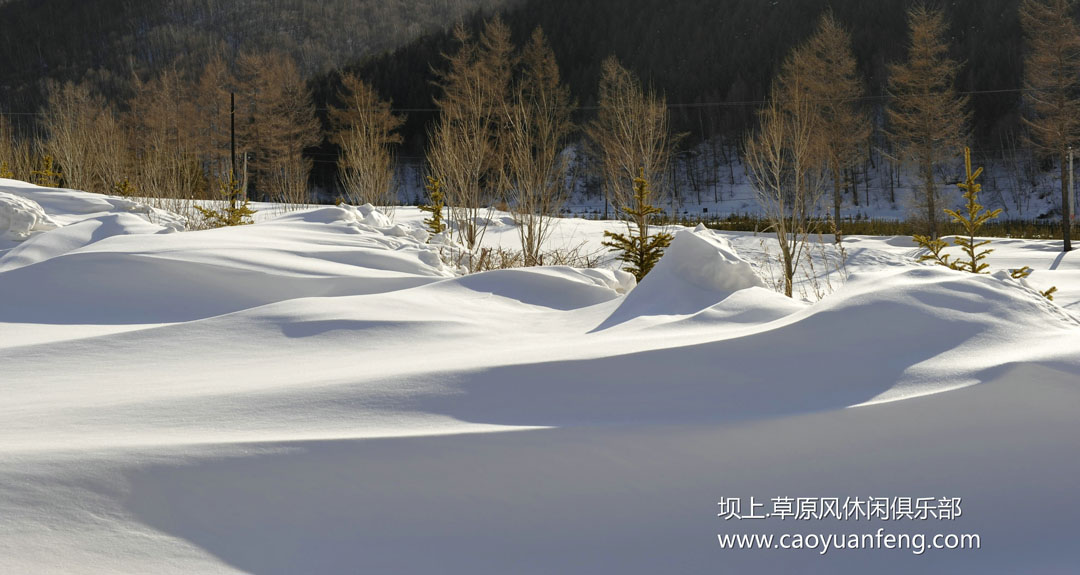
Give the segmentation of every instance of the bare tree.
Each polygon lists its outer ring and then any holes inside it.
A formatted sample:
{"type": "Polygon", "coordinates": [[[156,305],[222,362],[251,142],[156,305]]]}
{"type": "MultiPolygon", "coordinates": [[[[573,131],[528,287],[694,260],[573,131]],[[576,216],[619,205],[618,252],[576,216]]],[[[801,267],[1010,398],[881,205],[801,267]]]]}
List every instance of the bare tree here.
{"type": "Polygon", "coordinates": [[[960,65],[948,56],[945,14],[939,9],[932,9],[920,4],[908,11],[908,20],[911,37],[908,49],[908,59],[905,63],[891,66],[889,85],[893,98],[888,109],[888,117],[893,138],[904,160],[915,164],[918,168],[923,188],[922,200],[927,220],[927,234],[932,238],[938,238],[939,200],[934,168],[944,159],[957,156],[966,142],[969,114],[966,110],[968,98],[957,96],[953,83],[960,65]]]}
{"type": "Polygon", "coordinates": [[[646,181],[661,183],[665,182],[672,149],[679,138],[670,134],[666,99],[652,90],[645,91],[636,77],[622,66],[612,55],[603,62],[598,98],[599,108],[597,118],[586,128],[592,153],[598,157],[603,175],[605,195],[605,216],[608,203],[616,207],[630,205],[634,181],[642,170],[646,181]]]}
{"type": "MultiPolygon", "coordinates": [[[[760,114],[760,125],[757,131],[746,140],[744,151],[744,161],[758,201],[779,244],[784,294],[791,298],[793,294],[794,279],[802,261],[809,256],[808,245],[813,235],[817,234],[820,220],[815,213],[821,199],[824,181],[822,164],[818,160],[815,139],[820,113],[802,90],[794,90],[783,96],[787,101],[781,103],[780,98],[784,91],[774,85],[772,98],[760,114]]],[[[797,83],[797,78],[790,81],[797,83]]]]}
{"type": "Polygon", "coordinates": [[[17,178],[20,176],[15,172],[16,166],[16,151],[17,141],[11,125],[6,116],[0,112],[0,178],[17,178]]]}
{"type": "Polygon", "coordinates": [[[499,195],[506,181],[506,161],[507,139],[502,121],[508,95],[513,60],[509,29],[497,17],[487,23],[479,41],[474,41],[461,24],[455,28],[454,36],[459,48],[454,54],[446,55],[447,69],[438,73],[442,95],[435,101],[440,113],[438,121],[430,133],[428,159],[432,175],[441,182],[457,232],[469,249],[477,249],[486,228],[482,214],[499,195]]]}
{"type": "MultiPolygon", "coordinates": [[[[869,117],[859,108],[859,102],[866,92],[858,77],[849,35],[829,10],[821,19],[816,32],[806,43],[794,50],[783,66],[782,81],[785,90],[789,92],[795,89],[791,79],[797,77],[805,98],[813,103],[819,117],[815,122],[814,146],[828,167],[833,187],[833,216],[838,226],[841,216],[843,175],[854,166],[865,149],[871,132],[869,117]]],[[[858,196],[853,191],[853,201],[858,206],[858,196]]],[[[785,101],[799,101],[785,97],[785,101]]]]}
{"type": "Polygon", "coordinates": [[[342,78],[343,87],[338,96],[344,106],[331,109],[330,116],[335,128],[334,140],[341,148],[338,164],[339,176],[347,197],[352,203],[367,203],[392,208],[397,199],[394,184],[393,157],[392,146],[402,142],[402,135],[395,133],[405,121],[404,117],[393,114],[390,102],[380,100],[374,89],[355,76],[347,75],[342,78]]]}
{"type": "Polygon", "coordinates": [[[108,185],[103,186],[95,177],[95,150],[100,125],[107,114],[103,100],[91,91],[88,85],[82,84],[49,82],[47,102],[42,119],[42,125],[46,133],[43,143],[43,151],[54,159],[63,171],[65,184],[71,188],[89,191],[104,192],[110,189],[108,185]]]}
{"type": "Polygon", "coordinates": [[[536,28],[521,57],[525,69],[515,91],[515,97],[506,114],[509,125],[509,153],[510,197],[521,240],[524,264],[530,266],[541,264],[541,248],[550,231],[551,218],[556,217],[568,198],[567,164],[561,153],[573,128],[571,117],[574,107],[569,88],[560,82],[559,68],[541,29],[536,28]]]}
{"type": "Polygon", "coordinates": [[[128,156],[128,145],[125,131],[120,121],[111,109],[106,108],[101,111],[100,115],[96,118],[94,130],[95,134],[91,144],[91,172],[93,180],[93,187],[105,193],[114,193],[121,184],[129,179],[131,166],[128,156]]]}
{"type": "Polygon", "coordinates": [[[1071,227],[1067,181],[1068,150],[1080,137],[1080,36],[1073,17],[1074,0],[1023,0],[1020,9],[1020,16],[1027,44],[1024,72],[1025,101],[1030,115],[1024,120],[1030,132],[1029,142],[1040,156],[1054,158],[1059,162],[1061,173],[1061,200],[1063,251],[1071,251],[1071,227]]]}

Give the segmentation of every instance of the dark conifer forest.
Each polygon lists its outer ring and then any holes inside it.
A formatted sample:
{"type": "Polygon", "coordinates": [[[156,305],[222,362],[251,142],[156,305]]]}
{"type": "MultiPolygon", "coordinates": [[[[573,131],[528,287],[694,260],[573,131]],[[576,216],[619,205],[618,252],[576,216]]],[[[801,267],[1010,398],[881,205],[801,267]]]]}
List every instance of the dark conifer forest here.
{"type": "MultiPolygon", "coordinates": [[[[285,50],[295,59],[315,89],[316,103],[324,103],[334,88],[334,69],[357,69],[400,108],[425,110],[431,107],[431,66],[441,66],[440,53],[450,49],[449,25],[461,17],[475,29],[481,20],[476,10],[499,6],[519,43],[537,26],[542,26],[556,54],[563,76],[585,110],[594,104],[601,60],[612,53],[638,76],[668,96],[675,128],[697,136],[737,135],[751,125],[757,104],[765,98],[776,67],[790,49],[810,34],[820,14],[829,7],[852,34],[855,54],[873,106],[885,97],[886,65],[903,57],[906,30],[905,13],[911,0],[793,0],[766,2],[758,0],[485,0],[372,1],[368,0],[172,0],[149,2],[130,0],[12,0],[0,6],[0,61],[0,104],[5,112],[34,112],[42,103],[44,79],[91,81],[109,100],[130,98],[132,76],[151,75],[167,67],[198,68],[215,52],[285,50]]],[[[1018,129],[1022,52],[1016,0],[957,0],[943,3],[950,20],[953,55],[965,63],[957,87],[972,93],[973,130],[980,147],[997,147],[1005,133],[1018,129]]],[[[428,115],[420,111],[407,125],[406,143],[416,153],[428,115]]]]}

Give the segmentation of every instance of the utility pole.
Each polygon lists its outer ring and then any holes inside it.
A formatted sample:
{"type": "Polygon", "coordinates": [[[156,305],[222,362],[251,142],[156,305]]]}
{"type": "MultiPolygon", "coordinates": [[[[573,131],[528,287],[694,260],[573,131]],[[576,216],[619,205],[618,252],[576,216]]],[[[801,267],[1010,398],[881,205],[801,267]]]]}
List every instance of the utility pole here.
{"type": "Polygon", "coordinates": [[[230,92],[230,111],[231,133],[231,166],[230,179],[235,181],[236,177],[236,148],[235,125],[235,92],[230,92]]]}
{"type": "Polygon", "coordinates": [[[1074,153],[1072,146],[1069,146],[1068,150],[1069,172],[1068,192],[1069,220],[1069,224],[1071,227],[1076,215],[1074,179],[1074,171],[1073,167],[1074,153]]]}
{"type": "Polygon", "coordinates": [[[230,168],[229,192],[230,200],[230,209],[236,210],[236,191],[237,187],[236,168],[236,149],[235,126],[235,92],[230,92],[230,139],[230,157],[231,161],[230,168]]]}

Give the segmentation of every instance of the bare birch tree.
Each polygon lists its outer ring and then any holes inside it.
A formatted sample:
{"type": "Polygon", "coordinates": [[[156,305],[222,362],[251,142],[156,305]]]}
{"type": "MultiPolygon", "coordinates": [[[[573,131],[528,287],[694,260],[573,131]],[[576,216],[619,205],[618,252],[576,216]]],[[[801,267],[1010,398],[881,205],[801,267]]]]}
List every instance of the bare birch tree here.
{"type": "MultiPolygon", "coordinates": [[[[808,245],[813,235],[817,234],[820,220],[816,214],[824,187],[823,168],[815,148],[815,135],[821,114],[800,89],[786,93],[776,85],[769,102],[759,114],[760,122],[758,130],[745,141],[744,161],[758,201],[779,244],[779,260],[783,275],[783,289],[786,296],[792,297],[795,277],[801,263],[809,256],[808,245]],[[781,103],[781,94],[789,100],[781,103]]],[[[797,78],[790,81],[797,83],[797,78]]]]}

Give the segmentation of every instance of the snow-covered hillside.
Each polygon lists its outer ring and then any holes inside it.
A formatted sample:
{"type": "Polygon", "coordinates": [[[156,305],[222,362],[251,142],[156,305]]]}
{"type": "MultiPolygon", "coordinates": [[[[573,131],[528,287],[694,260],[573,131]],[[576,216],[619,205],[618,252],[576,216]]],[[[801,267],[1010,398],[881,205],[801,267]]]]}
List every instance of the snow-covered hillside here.
{"type": "MultiPolygon", "coordinates": [[[[819,268],[799,283],[806,300],[793,301],[769,289],[768,259],[777,249],[767,236],[682,229],[656,269],[637,287],[608,254],[597,269],[558,267],[500,270],[464,276],[425,241],[419,210],[400,208],[392,219],[367,207],[319,207],[271,217],[267,208],[254,226],[183,232],[181,218],[130,201],[3,181],[0,191],[0,573],[1065,573],[1080,568],[1073,515],[1080,513],[1080,416],[1080,256],[1059,254],[1053,242],[998,240],[990,262],[994,271],[1028,264],[1036,270],[1025,284],[1001,275],[977,277],[917,263],[910,238],[848,237],[842,269],[824,273],[839,256],[831,246],[820,248],[819,268]],[[791,498],[962,498],[962,516],[927,520],[724,519],[718,501],[770,502],[791,498]],[[909,549],[724,549],[718,536],[733,534],[876,534],[979,534],[981,549],[909,549]],[[1053,284],[1060,288],[1052,304],[1037,293],[1053,284]]],[[[620,223],[558,220],[551,244],[602,255],[602,232],[620,223]]],[[[518,239],[510,217],[495,213],[484,244],[512,248],[518,239]]]]}

